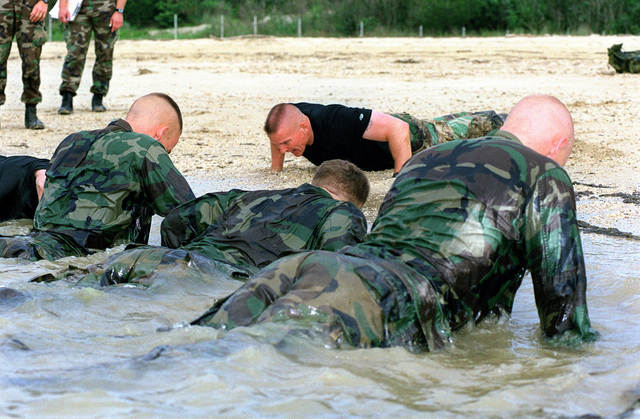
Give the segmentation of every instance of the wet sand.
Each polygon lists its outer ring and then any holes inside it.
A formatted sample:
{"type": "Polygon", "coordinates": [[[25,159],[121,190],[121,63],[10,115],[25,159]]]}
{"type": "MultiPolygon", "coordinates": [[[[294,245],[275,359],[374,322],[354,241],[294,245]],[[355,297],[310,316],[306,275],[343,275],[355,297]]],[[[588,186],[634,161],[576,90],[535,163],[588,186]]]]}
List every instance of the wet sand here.
{"type": "MultiPolygon", "coordinates": [[[[62,42],[46,43],[41,61],[43,102],[37,109],[47,129],[33,132],[23,128],[24,107],[18,100],[21,92],[20,63],[15,45],[10,58],[7,102],[0,110],[0,154],[27,154],[49,158],[64,135],[78,130],[101,128],[114,118],[123,117],[134,99],[148,92],[163,91],[173,96],[183,109],[185,125],[182,141],[171,155],[179,168],[194,185],[196,193],[233,188],[275,188],[295,186],[310,179],[315,167],[302,158],[287,157],[283,174],[270,174],[269,148],[261,126],[271,105],[285,101],[305,101],[367,107],[386,112],[404,111],[427,118],[454,112],[492,109],[506,113],[519,98],[532,93],[551,93],[567,104],[575,119],[577,143],[567,167],[579,195],[579,216],[596,225],[638,232],[639,211],[636,204],[603,195],[616,193],[632,196],[638,185],[639,156],[636,117],[639,112],[640,75],[617,74],[607,64],[607,47],[622,42],[624,50],[640,49],[640,37],[610,37],[518,36],[491,38],[382,38],[320,39],[257,37],[167,41],[118,41],[111,90],[105,101],[107,113],[90,113],[90,78],[94,55],[92,45],[80,90],[74,101],[75,113],[65,117],[56,114],[61,99],[57,92],[65,49],[62,42]]],[[[373,193],[364,211],[371,221],[391,182],[391,172],[369,172],[373,193]]]]}

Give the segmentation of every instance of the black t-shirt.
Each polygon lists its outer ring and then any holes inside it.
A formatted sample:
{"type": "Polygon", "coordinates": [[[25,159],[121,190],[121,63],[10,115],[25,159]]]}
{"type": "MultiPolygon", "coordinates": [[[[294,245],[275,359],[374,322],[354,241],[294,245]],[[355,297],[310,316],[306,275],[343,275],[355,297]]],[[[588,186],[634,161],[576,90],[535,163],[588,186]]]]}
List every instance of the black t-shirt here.
{"type": "Polygon", "coordinates": [[[372,111],[369,109],[348,107],[336,104],[326,105],[307,103],[293,103],[297,108],[310,119],[312,129],[314,136],[314,141],[312,145],[307,145],[302,155],[314,164],[319,165],[326,160],[337,159],[347,160],[364,170],[379,170],[392,169],[395,165],[387,142],[368,140],[362,137],[369,124],[372,111]]]}
{"type": "Polygon", "coordinates": [[[33,218],[38,203],[37,190],[35,182],[34,171],[47,168],[49,161],[45,159],[41,159],[28,156],[12,156],[10,157],[0,156],[0,222],[20,218],[33,218]]]}

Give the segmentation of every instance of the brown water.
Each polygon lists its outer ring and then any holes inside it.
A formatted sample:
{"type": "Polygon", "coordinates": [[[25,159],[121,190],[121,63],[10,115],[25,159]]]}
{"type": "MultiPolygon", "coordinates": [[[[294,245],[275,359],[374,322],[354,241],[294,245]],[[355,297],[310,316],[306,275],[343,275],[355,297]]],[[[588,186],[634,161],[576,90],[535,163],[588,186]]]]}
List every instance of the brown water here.
{"type": "MultiPolygon", "coordinates": [[[[602,334],[597,342],[576,348],[553,347],[542,342],[530,279],[525,279],[511,317],[490,320],[455,335],[455,342],[438,353],[414,354],[402,349],[328,349],[309,337],[293,336],[273,325],[223,332],[209,328],[184,326],[210,306],[214,299],[233,291],[241,283],[213,277],[206,283],[180,278],[179,272],[169,272],[147,290],[124,286],[101,289],[73,288],[63,284],[28,283],[28,279],[44,272],[63,269],[67,264],[86,265],[105,257],[105,253],[92,258],[33,263],[0,259],[0,287],[9,288],[0,300],[0,414],[22,417],[45,416],[233,416],[420,416],[429,412],[441,417],[551,417],[593,414],[615,417],[640,397],[640,333],[640,250],[638,242],[585,233],[583,237],[588,277],[588,304],[594,328],[602,334]]],[[[152,235],[157,238],[157,221],[152,235]]]]}

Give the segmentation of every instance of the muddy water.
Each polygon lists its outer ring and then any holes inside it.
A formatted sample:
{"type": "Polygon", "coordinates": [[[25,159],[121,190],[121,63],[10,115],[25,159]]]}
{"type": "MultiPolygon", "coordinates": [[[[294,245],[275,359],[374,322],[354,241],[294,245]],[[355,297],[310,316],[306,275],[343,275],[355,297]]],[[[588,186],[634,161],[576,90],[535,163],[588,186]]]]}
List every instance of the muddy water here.
{"type": "MultiPolygon", "coordinates": [[[[210,306],[213,300],[234,290],[241,284],[222,278],[209,278],[206,283],[181,279],[180,272],[168,272],[147,290],[124,286],[105,289],[73,288],[63,284],[28,283],[28,279],[43,272],[92,263],[106,254],[91,258],[32,263],[0,259],[0,369],[0,414],[26,417],[75,415],[124,416],[328,416],[415,416],[434,412],[440,417],[552,417],[591,414],[613,416],[622,413],[640,397],[640,248],[637,241],[584,233],[583,241],[589,279],[588,300],[593,327],[601,333],[598,342],[576,348],[555,347],[542,343],[530,280],[525,278],[511,317],[491,320],[456,334],[455,343],[438,353],[413,354],[401,348],[331,350],[308,337],[286,335],[274,325],[223,332],[203,327],[184,326],[210,306]]],[[[152,236],[157,240],[157,221],[152,236]]]]}

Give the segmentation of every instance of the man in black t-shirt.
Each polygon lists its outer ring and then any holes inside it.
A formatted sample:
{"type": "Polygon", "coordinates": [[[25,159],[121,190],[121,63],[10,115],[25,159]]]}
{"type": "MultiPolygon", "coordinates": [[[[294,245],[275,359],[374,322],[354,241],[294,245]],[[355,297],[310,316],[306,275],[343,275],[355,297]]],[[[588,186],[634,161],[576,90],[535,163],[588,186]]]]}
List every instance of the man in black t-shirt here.
{"type": "Polygon", "coordinates": [[[350,161],[364,170],[380,170],[393,169],[396,174],[408,159],[415,153],[427,147],[449,140],[481,137],[500,127],[506,115],[490,111],[485,111],[473,113],[463,112],[427,120],[421,120],[408,114],[387,114],[369,109],[348,107],[336,104],[326,105],[307,103],[282,103],[273,107],[267,117],[264,128],[271,142],[272,172],[282,171],[285,153],[289,152],[298,157],[303,156],[316,165],[331,159],[342,159],[350,161]]]}
{"type": "Polygon", "coordinates": [[[0,156],[0,222],[10,220],[22,218],[33,218],[35,210],[41,197],[45,180],[45,173],[49,160],[28,156],[9,156],[11,157],[0,156]]]}

